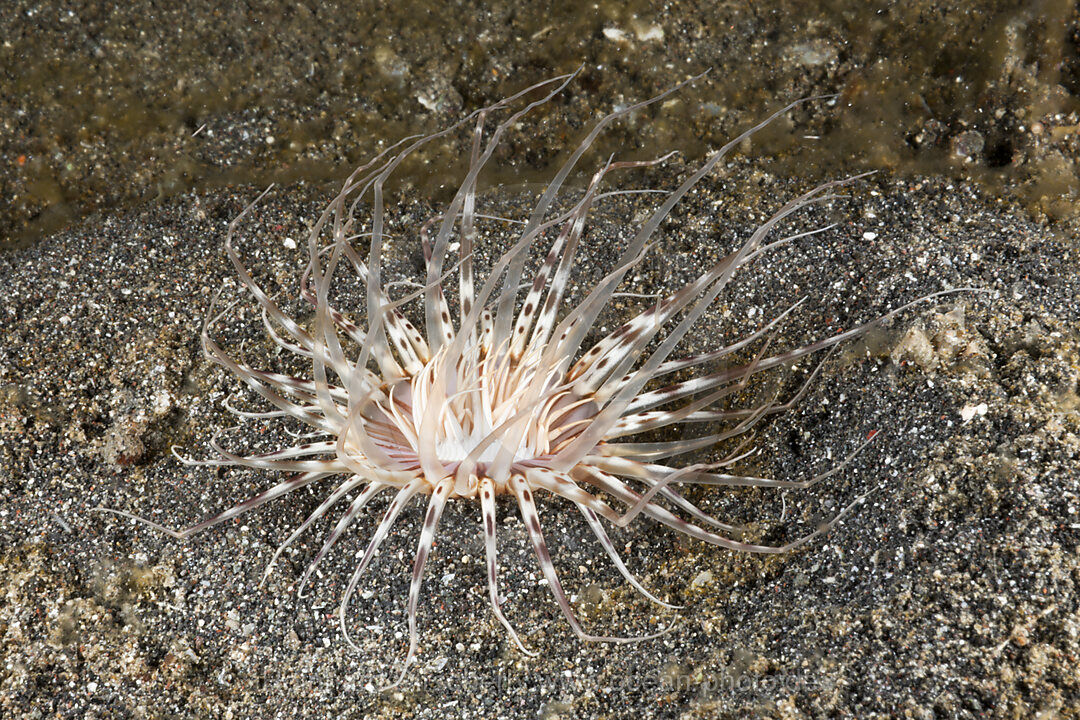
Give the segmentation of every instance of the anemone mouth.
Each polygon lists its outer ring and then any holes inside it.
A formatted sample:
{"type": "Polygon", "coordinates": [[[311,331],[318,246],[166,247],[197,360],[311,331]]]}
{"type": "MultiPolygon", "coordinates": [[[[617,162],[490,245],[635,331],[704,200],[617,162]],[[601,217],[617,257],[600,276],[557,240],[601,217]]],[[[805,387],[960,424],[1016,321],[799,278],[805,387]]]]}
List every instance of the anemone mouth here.
{"type": "Polygon", "coordinates": [[[480,478],[492,479],[498,494],[509,492],[508,481],[510,474],[522,474],[534,467],[548,467],[558,460],[558,451],[580,433],[600,408],[594,398],[575,396],[566,377],[557,372],[544,373],[538,357],[516,358],[481,344],[479,359],[473,364],[461,358],[452,364],[444,347],[417,372],[382,384],[349,414],[343,435],[363,440],[342,443],[337,452],[355,466],[370,461],[388,471],[407,471],[427,480],[427,491],[432,493],[442,479],[462,473],[472,479],[458,481],[451,497],[476,497],[480,478]],[[529,392],[535,379],[539,382],[540,393],[530,400],[529,392]],[[423,428],[429,413],[435,421],[423,428]],[[502,459],[501,471],[495,466],[502,459]]]}
{"type": "Polygon", "coordinates": [[[729,470],[748,454],[744,446],[760,422],[793,406],[804,395],[817,370],[785,402],[773,399],[748,408],[728,405],[751,378],[851,340],[918,303],[955,290],[922,297],[869,322],[796,348],[769,351],[776,330],[801,299],[735,342],[697,355],[679,355],[682,343],[736,274],[759,256],[830,228],[819,228],[773,239],[779,225],[802,209],[826,202],[861,175],[820,185],[784,203],[741,244],[679,288],[589,346],[587,339],[626,276],[653,250],[654,236],[677,204],[732,150],[764,126],[807,99],[790,104],[717,150],[662,198],[621,247],[610,271],[570,304],[566,295],[576,276],[575,259],[592,206],[608,197],[657,191],[601,189],[613,174],[666,161],[606,162],[567,208],[555,209],[567,178],[599,134],[618,119],[657,103],[686,84],[608,114],[597,122],[550,181],[527,219],[517,221],[514,244],[478,279],[473,264],[480,220],[503,221],[476,210],[477,179],[509,128],[564,89],[576,73],[538,83],[435,134],[400,141],[354,172],[309,232],[307,266],[300,279],[300,297],[314,309],[314,321],[304,326],[283,310],[255,279],[236,248],[240,225],[258,199],[231,222],[224,246],[241,284],[254,299],[268,334],[280,351],[310,364],[310,377],[295,377],[252,366],[216,340],[212,331],[226,311],[210,310],[202,333],[202,350],[269,406],[262,412],[230,410],[249,421],[297,420],[311,431],[301,443],[268,453],[241,455],[212,442],[217,458],[198,462],[176,455],[188,465],[234,465],[288,474],[263,492],[180,532],[136,518],[181,539],[311,484],[335,478],[325,499],[279,547],[267,568],[311,526],[344,501],[344,511],[298,582],[301,592],[314,569],[375,496],[392,494],[342,597],[338,620],[349,645],[346,611],[357,585],[403,508],[418,495],[429,495],[417,547],[407,602],[409,647],[399,683],[418,654],[417,611],[425,565],[445,503],[453,497],[479,497],[492,612],[518,647],[531,655],[502,611],[498,590],[496,494],[512,494],[544,578],[573,633],[585,641],[635,642],[663,633],[628,638],[594,635],[583,629],[559,580],[541,529],[535,494],[541,490],[574,503],[621,576],[644,596],[666,608],[678,607],[655,596],[625,567],[600,520],[623,528],[641,515],[701,541],[737,551],[785,553],[829,531],[866,496],[862,495],[818,529],[780,546],[759,545],[739,540],[741,528],[711,516],[678,493],[681,485],[807,488],[842,470],[870,439],[829,470],[804,480],[779,480],[735,474],[729,470]],[[382,254],[387,236],[383,187],[401,162],[420,147],[475,122],[469,168],[452,201],[419,230],[426,268],[419,289],[394,299],[383,279],[382,254]],[[364,287],[363,301],[346,316],[331,300],[334,280],[350,270],[364,287]],[[682,464],[677,459],[697,450],[713,450],[731,440],[736,450],[708,463],[682,464]],[[423,333],[402,312],[409,302],[422,306],[423,333]],[[443,283],[457,274],[457,306],[452,313],[443,283]],[[534,250],[540,254],[531,278],[525,269],[534,250]],[[649,432],[670,431],[669,440],[651,441],[649,432]],[[353,245],[366,238],[366,259],[353,245]],[[363,200],[371,215],[357,217],[363,200]]]}

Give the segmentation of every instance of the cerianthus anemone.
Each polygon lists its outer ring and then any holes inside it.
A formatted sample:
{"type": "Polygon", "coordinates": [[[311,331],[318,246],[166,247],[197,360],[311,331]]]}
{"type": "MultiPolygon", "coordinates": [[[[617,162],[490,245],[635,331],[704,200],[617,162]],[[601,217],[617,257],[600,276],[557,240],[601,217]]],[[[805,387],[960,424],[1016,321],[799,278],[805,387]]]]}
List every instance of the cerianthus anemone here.
{"type": "Polygon", "coordinates": [[[847,510],[813,532],[780,547],[739,541],[737,527],[715,519],[678,492],[681,485],[806,487],[834,473],[848,460],[807,481],[777,480],[726,473],[747,451],[742,439],[763,419],[789,407],[802,395],[742,408],[729,403],[753,377],[856,337],[884,318],[794,349],[770,353],[769,340],[790,309],[729,345],[686,357],[679,347],[737,272],[762,255],[824,228],[780,238],[771,237],[779,224],[802,209],[834,198],[832,191],[855,178],[823,184],[785,203],[734,250],[685,286],[648,304],[647,309],[597,340],[595,323],[627,276],[651,252],[659,227],[679,201],[733,149],[795,103],[723,145],[677,186],[664,192],[649,216],[635,228],[607,274],[570,301],[577,252],[594,203],[626,191],[604,190],[610,174],[663,161],[605,162],[577,192],[566,191],[567,180],[600,133],[615,121],[661,100],[679,88],[608,114],[597,122],[552,177],[527,218],[519,221],[511,248],[495,259],[485,278],[473,272],[482,223],[508,223],[477,211],[478,178],[510,127],[565,88],[574,74],[549,79],[475,113],[439,133],[403,140],[354,171],[307,235],[309,262],[299,281],[300,298],[311,307],[307,319],[293,315],[255,280],[237,248],[238,228],[251,206],[230,224],[224,247],[242,285],[254,299],[272,343],[311,369],[306,378],[255,367],[215,338],[214,329],[227,311],[210,310],[201,337],[205,355],[239,379],[266,407],[258,411],[228,408],[243,418],[269,419],[308,426],[295,445],[267,453],[239,455],[212,441],[217,459],[195,461],[176,455],[187,464],[240,466],[289,474],[286,480],[181,532],[141,520],[180,539],[314,483],[329,481],[327,496],[278,549],[270,562],[342,500],[345,510],[303,575],[300,587],[361,511],[378,495],[391,496],[344,593],[339,612],[344,637],[350,597],[399,514],[417,496],[428,496],[407,599],[409,644],[402,677],[418,653],[417,612],[424,570],[447,501],[478,501],[485,544],[487,585],[493,612],[522,651],[529,652],[501,610],[497,582],[497,495],[514,498],[541,570],[571,630],[581,639],[620,642],[642,639],[596,636],[583,630],[551,561],[537,510],[541,490],[575,503],[616,568],[637,590],[664,606],[626,569],[602,521],[623,527],[640,514],[693,538],[737,551],[781,554],[828,530],[847,510]],[[468,124],[474,126],[468,170],[448,205],[417,230],[427,272],[422,281],[402,292],[384,280],[384,245],[388,236],[383,186],[402,162],[421,147],[468,124]],[[332,289],[345,273],[364,286],[365,301],[358,307],[337,307],[332,289]],[[677,458],[735,442],[722,458],[687,465],[677,458]]]}

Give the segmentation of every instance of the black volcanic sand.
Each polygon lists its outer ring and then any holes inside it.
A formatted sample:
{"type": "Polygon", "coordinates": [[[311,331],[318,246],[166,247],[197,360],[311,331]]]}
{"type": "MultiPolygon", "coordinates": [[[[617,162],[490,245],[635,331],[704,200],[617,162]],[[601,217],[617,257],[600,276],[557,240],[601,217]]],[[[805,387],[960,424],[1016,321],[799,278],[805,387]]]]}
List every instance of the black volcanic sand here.
{"type": "MultiPolygon", "coordinates": [[[[874,13],[841,4],[812,15],[778,2],[744,10],[669,3],[664,11],[599,5],[596,17],[534,17],[528,9],[397,10],[223,14],[194,2],[175,17],[154,17],[144,8],[97,15],[79,6],[5,3],[0,141],[5,302],[0,310],[0,578],[0,709],[14,718],[527,717],[1065,717],[1080,713],[1080,559],[1080,285],[1076,203],[1078,15],[1067,3],[1046,3],[1041,13],[987,2],[984,14],[916,5],[874,13]],[[350,649],[336,626],[341,593],[386,501],[378,502],[324,561],[303,599],[295,585],[334,520],[322,521],[259,587],[268,557],[328,492],[317,485],[184,542],[93,509],[116,507],[180,528],[228,507],[275,482],[268,473],[184,466],[169,452],[208,458],[210,438],[237,423],[222,407],[240,383],[200,355],[199,332],[214,292],[237,298],[222,246],[227,225],[272,179],[283,183],[254,210],[238,244],[260,280],[292,301],[306,258],[306,230],[335,192],[334,181],[384,141],[442,126],[472,109],[585,62],[584,71],[562,96],[511,130],[489,176],[484,208],[517,218],[528,214],[528,198],[599,115],[713,66],[707,79],[612,128],[587,156],[576,189],[606,157],[646,158],[681,149],[664,167],[612,177],[612,186],[672,188],[712,150],[790,97],[839,92],[786,115],[701,182],[657,233],[658,245],[595,324],[596,339],[733,248],[786,201],[824,180],[879,169],[784,228],[837,226],[760,259],[732,283],[686,341],[690,351],[732,342],[806,296],[771,347],[793,348],[937,290],[976,287],[916,308],[829,357],[797,408],[763,425],[741,472],[796,481],[833,467],[874,431],[882,433],[840,473],[810,490],[687,491],[706,510],[749,526],[749,538],[776,545],[797,538],[873,490],[829,535],[787,554],[763,557],[712,548],[643,518],[610,535],[644,585],[683,609],[676,614],[653,605],[622,582],[573,506],[543,498],[541,513],[560,576],[590,632],[640,636],[673,625],[664,637],[631,645],[585,644],[573,637],[544,584],[511,502],[500,504],[501,585],[507,614],[537,658],[521,654],[489,611],[477,504],[453,501],[442,521],[421,600],[421,656],[400,688],[380,694],[406,655],[405,599],[422,506],[404,512],[349,608],[350,649]]],[[[422,261],[414,230],[450,198],[471,138],[463,131],[405,165],[387,212],[398,234],[387,248],[387,279],[415,278],[422,261]]],[[[583,240],[579,292],[604,274],[656,195],[607,201],[583,240]]],[[[218,334],[253,362],[282,363],[245,301],[218,334]]],[[[251,421],[221,436],[229,448],[271,448],[292,442],[276,425],[251,421]]],[[[750,386],[740,403],[793,394],[813,363],[750,386]]],[[[477,260],[488,265],[508,240],[491,237],[477,260]]]]}

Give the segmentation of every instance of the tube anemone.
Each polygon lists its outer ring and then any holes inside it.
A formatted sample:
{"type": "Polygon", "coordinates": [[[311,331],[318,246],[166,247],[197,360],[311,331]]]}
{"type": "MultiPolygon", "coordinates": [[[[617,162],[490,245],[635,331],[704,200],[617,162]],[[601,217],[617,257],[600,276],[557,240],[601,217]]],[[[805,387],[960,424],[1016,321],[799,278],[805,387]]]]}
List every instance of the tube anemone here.
{"type": "Polygon", "coordinates": [[[265,454],[229,452],[215,437],[213,460],[178,459],[192,465],[240,466],[287,475],[263,492],[181,532],[141,520],[181,540],[315,482],[328,485],[325,499],[278,548],[270,564],[319,519],[344,503],[344,511],[301,578],[300,585],[376,495],[390,498],[344,593],[339,614],[343,634],[350,644],[345,614],[359,581],[402,509],[418,496],[427,497],[407,601],[409,645],[399,683],[418,650],[417,613],[424,571],[443,511],[450,500],[477,500],[482,521],[489,595],[493,612],[522,652],[530,653],[499,606],[496,496],[513,497],[547,584],[574,634],[586,641],[629,642],[656,636],[625,638],[589,634],[575,615],[551,559],[536,506],[545,493],[567,499],[577,507],[620,574],[650,600],[671,609],[631,575],[606,533],[604,522],[623,527],[641,515],[706,543],[751,553],[783,553],[806,543],[833,527],[857,502],[811,533],[778,547],[737,540],[738,528],[704,512],[678,491],[688,485],[806,488],[842,470],[852,455],[819,476],[795,482],[728,473],[747,453],[742,442],[764,419],[790,408],[805,392],[809,379],[793,397],[742,408],[730,403],[751,378],[850,340],[915,303],[868,323],[796,348],[771,353],[769,344],[779,325],[801,300],[736,342],[693,356],[682,355],[679,346],[737,274],[756,259],[795,240],[830,228],[774,238],[781,223],[805,208],[827,202],[856,177],[822,184],[784,203],[736,249],[595,342],[597,320],[625,278],[650,252],[659,227],[675,206],[739,144],[805,99],[787,106],[718,149],[663,198],[632,234],[607,273],[571,302],[569,290],[577,277],[575,260],[593,206],[608,197],[642,191],[604,189],[612,177],[626,170],[666,161],[608,161],[594,171],[583,191],[567,191],[567,180],[600,134],[613,123],[678,91],[685,83],[600,118],[552,177],[527,218],[516,222],[513,243],[482,278],[473,270],[481,223],[510,223],[477,211],[477,181],[509,129],[565,88],[576,73],[545,80],[430,135],[403,139],[352,173],[308,234],[308,264],[299,281],[300,297],[313,314],[304,322],[289,314],[254,278],[238,249],[239,227],[258,199],[230,223],[224,249],[243,288],[251,295],[273,344],[311,369],[303,378],[254,367],[216,338],[215,329],[229,309],[209,311],[202,333],[202,350],[267,406],[257,413],[226,406],[244,419],[279,421],[308,428],[302,442],[265,454]],[[388,233],[383,188],[404,160],[424,146],[468,126],[473,126],[469,166],[451,201],[416,232],[425,260],[424,278],[413,290],[397,294],[384,279],[383,252],[388,233]],[[334,306],[332,288],[350,274],[364,286],[363,304],[345,309],[334,306]],[[730,441],[738,447],[717,461],[681,465],[679,458],[730,441]],[[657,441],[644,437],[659,429],[670,439],[657,441]]]}

